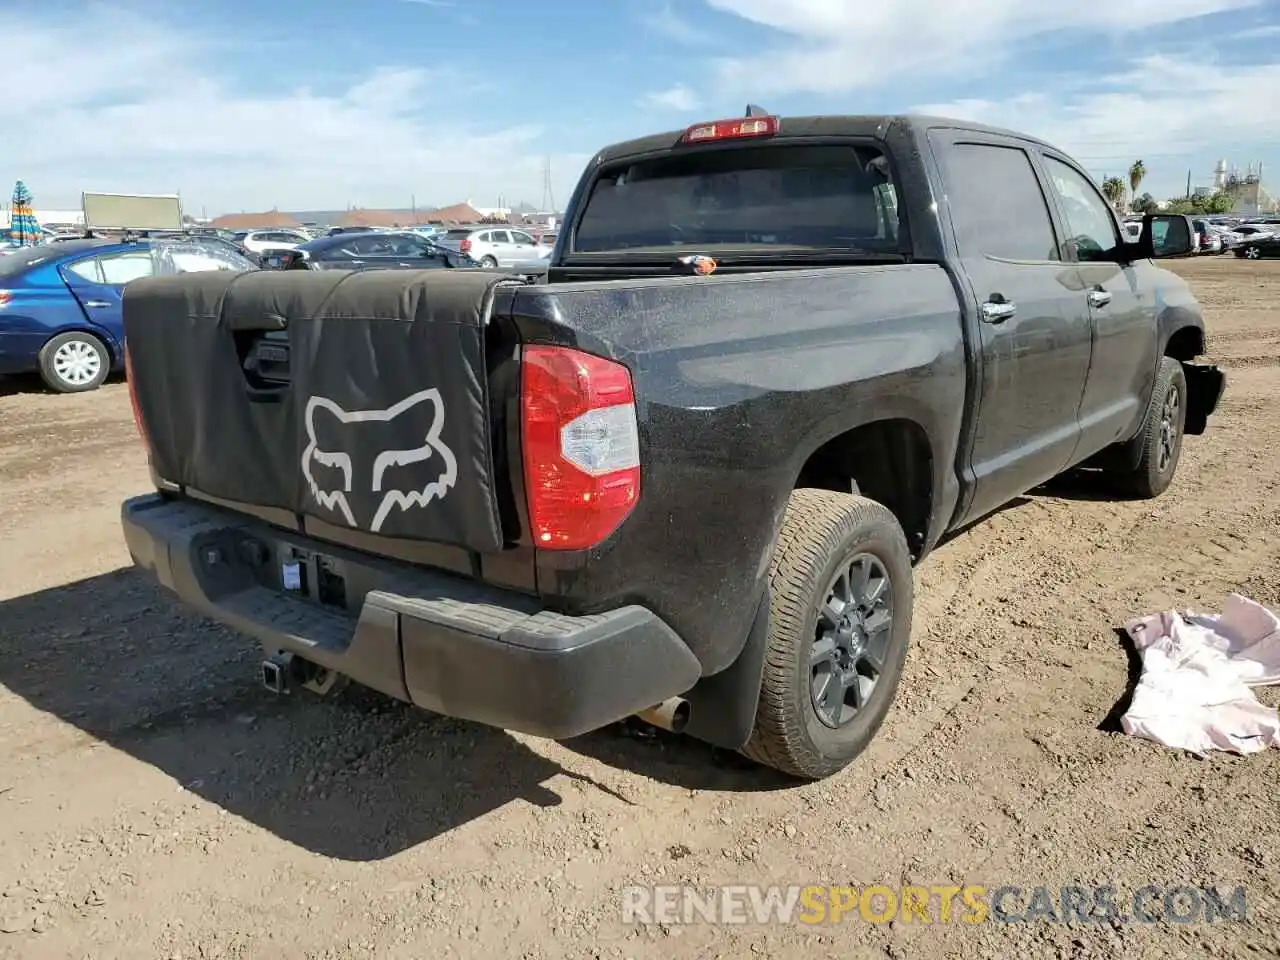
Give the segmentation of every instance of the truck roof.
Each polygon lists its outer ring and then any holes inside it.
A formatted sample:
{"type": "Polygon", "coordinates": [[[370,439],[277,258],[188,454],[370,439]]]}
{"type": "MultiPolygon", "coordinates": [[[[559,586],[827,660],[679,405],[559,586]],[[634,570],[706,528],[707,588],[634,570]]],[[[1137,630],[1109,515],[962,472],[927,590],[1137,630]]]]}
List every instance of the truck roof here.
{"type": "MultiPolygon", "coordinates": [[[[987,133],[1014,138],[1047,147],[1051,145],[1034,137],[1006,129],[958,119],[916,114],[897,114],[893,115],[825,115],[781,117],[781,134],[790,137],[823,136],[861,136],[881,138],[889,126],[897,125],[921,135],[929,129],[942,127],[987,133]]],[[[625,157],[670,149],[688,129],[681,128],[613,144],[597,152],[595,159],[597,163],[606,163],[625,157]]],[[[731,119],[727,116],[718,118],[709,119],[731,119]]]]}

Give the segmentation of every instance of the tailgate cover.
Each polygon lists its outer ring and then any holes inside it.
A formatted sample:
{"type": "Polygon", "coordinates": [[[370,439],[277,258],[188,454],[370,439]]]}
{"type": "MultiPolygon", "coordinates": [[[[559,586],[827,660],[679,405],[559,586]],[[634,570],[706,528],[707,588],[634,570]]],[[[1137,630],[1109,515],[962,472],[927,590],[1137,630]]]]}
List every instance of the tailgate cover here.
{"type": "Polygon", "coordinates": [[[502,532],[495,487],[484,336],[496,286],[509,280],[478,271],[345,272],[207,272],[141,279],[128,285],[123,300],[124,323],[139,409],[150,443],[153,468],[163,479],[217,498],[279,509],[383,536],[448,543],[487,553],[502,548],[502,532]],[[268,332],[277,362],[287,348],[286,376],[263,381],[246,361],[268,332]]]}

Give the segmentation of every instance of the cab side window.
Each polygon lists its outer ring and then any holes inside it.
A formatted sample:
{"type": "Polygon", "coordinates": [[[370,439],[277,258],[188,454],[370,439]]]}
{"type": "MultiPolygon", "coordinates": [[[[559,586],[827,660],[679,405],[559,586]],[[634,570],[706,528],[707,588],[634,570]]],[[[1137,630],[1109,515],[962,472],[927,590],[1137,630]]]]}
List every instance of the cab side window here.
{"type": "Polygon", "coordinates": [[[1054,191],[1058,196],[1066,222],[1068,235],[1067,243],[1074,246],[1078,261],[1086,262],[1106,259],[1119,243],[1116,221],[1109,206],[1095,187],[1075,168],[1051,156],[1044,156],[1045,167],[1054,191]]]}

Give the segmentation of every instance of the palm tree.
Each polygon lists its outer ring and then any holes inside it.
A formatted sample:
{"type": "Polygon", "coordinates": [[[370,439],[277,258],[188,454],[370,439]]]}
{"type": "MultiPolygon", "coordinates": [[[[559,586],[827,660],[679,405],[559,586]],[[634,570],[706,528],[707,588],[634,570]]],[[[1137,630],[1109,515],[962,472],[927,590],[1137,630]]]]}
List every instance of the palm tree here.
{"type": "Polygon", "coordinates": [[[1126,187],[1124,181],[1119,177],[1109,177],[1104,179],[1101,185],[1103,194],[1113,205],[1118,207],[1124,199],[1126,187]]]}
{"type": "Polygon", "coordinates": [[[1133,163],[1128,172],[1130,191],[1130,195],[1136,198],[1138,194],[1138,190],[1147,172],[1143,161],[1140,159],[1133,163]]]}

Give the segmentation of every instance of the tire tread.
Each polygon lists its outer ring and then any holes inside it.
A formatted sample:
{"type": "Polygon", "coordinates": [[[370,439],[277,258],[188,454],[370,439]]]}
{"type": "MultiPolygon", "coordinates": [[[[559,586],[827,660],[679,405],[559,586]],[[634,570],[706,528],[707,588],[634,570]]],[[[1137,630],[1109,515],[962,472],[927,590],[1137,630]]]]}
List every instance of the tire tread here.
{"type": "MultiPolygon", "coordinates": [[[[769,576],[771,587],[770,631],[755,724],[751,738],[741,751],[749,759],[802,779],[820,779],[839,770],[849,762],[823,757],[809,742],[803,731],[803,719],[791,707],[798,657],[806,656],[808,645],[800,634],[809,618],[815,581],[841,543],[856,531],[873,531],[888,540],[910,569],[909,548],[895,516],[885,506],[864,497],[827,490],[803,488],[792,492],[770,563],[769,576]]],[[[894,584],[895,590],[910,590],[910,584],[894,584]]]]}

